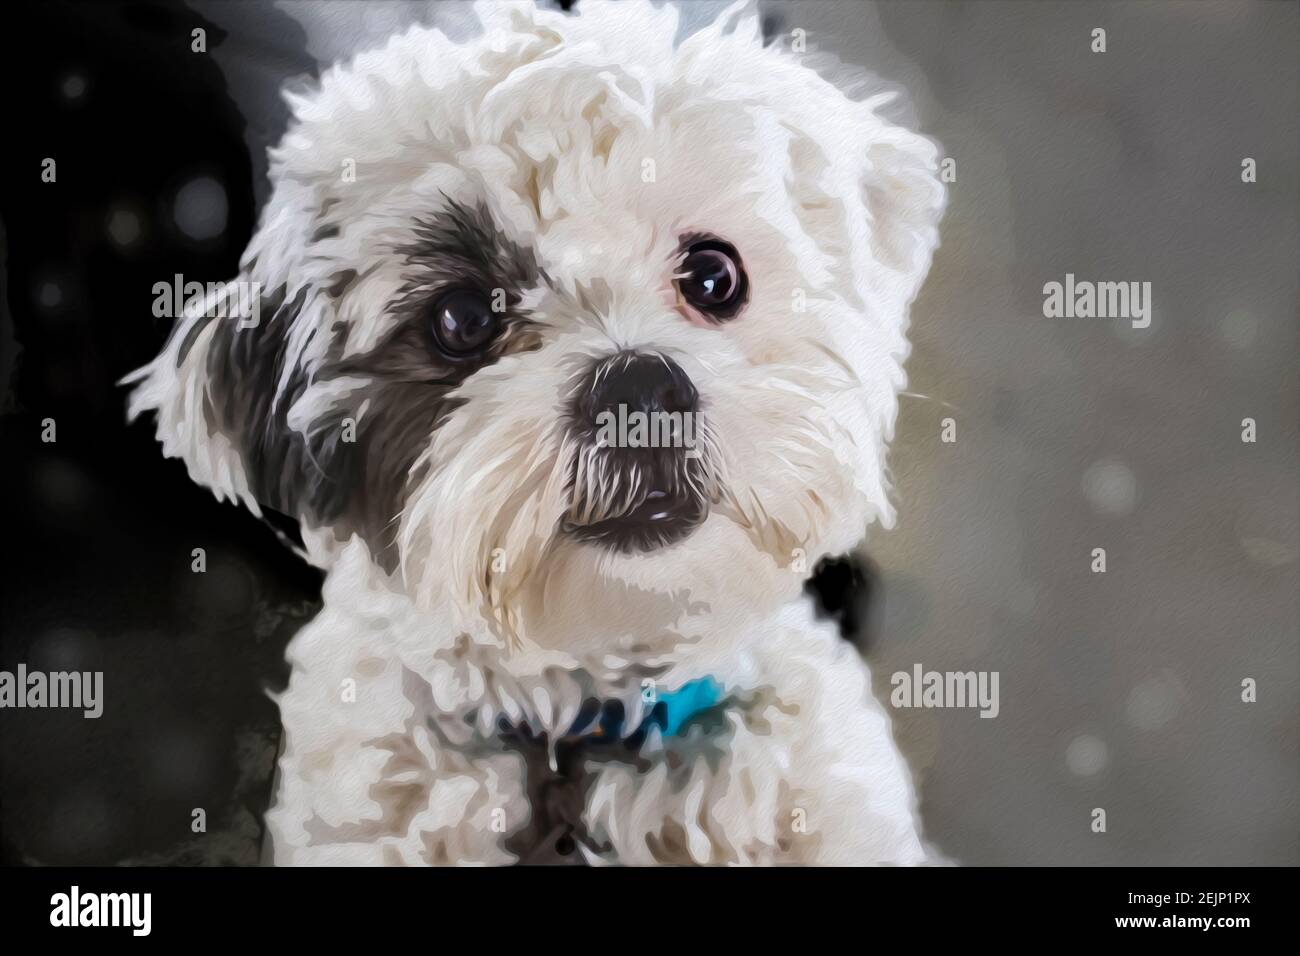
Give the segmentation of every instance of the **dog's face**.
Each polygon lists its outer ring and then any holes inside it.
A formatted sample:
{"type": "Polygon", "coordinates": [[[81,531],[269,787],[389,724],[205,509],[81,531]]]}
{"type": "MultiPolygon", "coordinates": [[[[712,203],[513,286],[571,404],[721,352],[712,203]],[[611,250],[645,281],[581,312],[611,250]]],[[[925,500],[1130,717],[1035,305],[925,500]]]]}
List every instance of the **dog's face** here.
{"type": "Polygon", "coordinates": [[[296,122],[273,157],[274,192],[239,278],[262,289],[258,323],[195,314],[185,318],[133,397],[133,412],[156,408],[163,447],[220,494],[291,514],[315,535],[314,557],[327,565],[339,544],[359,536],[374,563],[420,604],[452,611],[459,627],[536,637],[577,606],[587,615],[603,596],[668,595],[680,607],[732,593],[740,607],[790,597],[817,557],[853,547],[872,520],[890,520],[883,458],[904,373],[906,310],[928,266],[942,200],[932,143],[878,117],[871,102],[854,101],[788,52],[762,45],[754,18],[730,15],[675,47],[676,14],[669,8],[622,4],[573,16],[492,5],[482,10],[484,36],[459,46],[435,31],[415,30],[325,76],[319,91],[293,101],[296,122]]]}

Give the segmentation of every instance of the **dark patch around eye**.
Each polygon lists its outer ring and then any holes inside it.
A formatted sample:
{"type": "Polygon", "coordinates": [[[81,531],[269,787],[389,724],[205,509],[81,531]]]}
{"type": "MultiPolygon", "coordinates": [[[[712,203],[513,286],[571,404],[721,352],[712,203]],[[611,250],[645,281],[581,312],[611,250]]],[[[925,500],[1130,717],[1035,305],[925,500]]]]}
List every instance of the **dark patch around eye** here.
{"type": "MultiPolygon", "coordinates": [[[[384,350],[347,360],[328,361],[315,377],[321,381],[348,375],[368,376],[371,383],[311,423],[306,436],[288,426],[288,413],[312,382],[303,368],[291,368],[285,389],[277,393],[288,357],[287,334],[310,295],[304,290],[287,302],[279,289],[262,300],[262,322],[244,329],[234,322],[218,320],[208,356],[211,403],[204,412],[212,426],[236,440],[253,497],[263,506],[306,521],[309,526],[332,525],[345,535],[355,530],[367,540],[376,558],[391,571],[395,565],[393,519],[401,508],[407,476],[438,421],[452,407],[444,399],[452,385],[431,388],[427,377],[403,376],[400,360],[384,350]],[[352,419],[354,441],[344,440],[346,420],[352,419]]],[[[330,351],[338,356],[343,336],[336,329],[330,351]]]]}
{"type": "Polygon", "coordinates": [[[406,258],[406,280],[389,309],[398,320],[399,332],[404,325],[419,330],[427,353],[425,361],[459,380],[508,353],[536,347],[536,327],[517,311],[524,288],[546,280],[531,251],[514,244],[497,229],[488,210],[482,205],[472,206],[448,200],[447,208],[433,217],[416,222],[415,239],[395,250],[406,258]],[[428,332],[439,297],[453,289],[473,290],[491,302],[499,289],[505,295],[500,334],[481,355],[473,355],[470,361],[453,360],[431,348],[428,332]]]}
{"type": "MultiPolygon", "coordinates": [[[[507,352],[536,347],[536,329],[515,311],[506,316],[507,330],[480,361],[469,365],[440,361],[429,349],[424,323],[431,298],[452,283],[504,289],[509,307],[515,310],[525,287],[542,279],[533,255],[501,236],[485,208],[450,203],[447,209],[417,224],[414,241],[396,251],[406,256],[407,280],[388,310],[398,320],[383,341],[368,353],[343,357],[347,330],[336,323],[331,329],[327,357],[313,377],[317,383],[351,376],[367,382],[310,425],[306,436],[288,427],[288,412],[314,381],[302,367],[289,368],[283,391],[276,394],[289,361],[288,332],[313,294],[339,298],[358,277],[356,269],[339,270],[328,286],[302,291],[286,302],[283,288],[267,293],[261,304],[262,322],[246,329],[233,322],[220,320],[207,354],[212,403],[204,410],[211,428],[229,435],[239,448],[252,495],[263,505],[317,526],[330,525],[343,535],[356,532],[366,539],[376,560],[390,572],[396,566],[396,520],[410,488],[423,477],[411,471],[436,429],[459,402],[449,395],[467,376],[507,352]],[[351,418],[355,441],[344,441],[344,425],[351,418]]],[[[206,323],[197,323],[182,353],[206,323]]]]}
{"type": "Polygon", "coordinates": [[[447,208],[433,217],[417,221],[414,240],[395,250],[405,256],[408,267],[408,285],[426,285],[432,279],[446,281],[457,279],[464,283],[475,283],[486,292],[498,287],[517,295],[518,290],[536,280],[539,268],[531,251],[521,248],[503,235],[496,227],[487,208],[481,204],[473,207],[449,200],[447,208]]]}

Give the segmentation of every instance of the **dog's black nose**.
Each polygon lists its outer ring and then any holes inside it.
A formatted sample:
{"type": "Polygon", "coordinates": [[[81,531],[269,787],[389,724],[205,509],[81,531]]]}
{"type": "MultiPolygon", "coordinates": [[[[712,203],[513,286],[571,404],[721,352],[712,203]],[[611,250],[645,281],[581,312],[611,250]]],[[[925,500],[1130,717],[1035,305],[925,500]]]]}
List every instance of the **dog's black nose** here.
{"type": "Polygon", "coordinates": [[[579,419],[590,426],[604,411],[619,415],[621,406],[624,413],[696,413],[699,395],[689,377],[679,365],[665,355],[649,352],[621,351],[598,362],[591,370],[585,386],[577,391],[575,411],[579,419]]]}
{"type": "Polygon", "coordinates": [[[698,441],[703,425],[697,421],[699,397],[687,373],[672,359],[653,351],[624,350],[591,364],[574,383],[570,399],[570,435],[577,443],[570,480],[571,505],[563,528],[580,540],[597,543],[622,552],[647,552],[684,538],[703,522],[708,513],[713,486],[705,458],[706,448],[698,441]]]}

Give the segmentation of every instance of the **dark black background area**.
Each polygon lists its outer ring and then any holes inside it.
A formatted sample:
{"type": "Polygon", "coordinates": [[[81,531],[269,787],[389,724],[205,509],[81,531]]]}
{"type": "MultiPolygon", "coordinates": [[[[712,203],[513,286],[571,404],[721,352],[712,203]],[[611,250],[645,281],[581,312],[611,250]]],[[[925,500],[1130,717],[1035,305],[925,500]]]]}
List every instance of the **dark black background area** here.
{"type": "Polygon", "coordinates": [[[153,317],[153,285],[178,273],[204,283],[232,278],[255,221],[253,174],[241,116],[212,57],[191,51],[191,29],[206,28],[209,52],[226,37],[180,4],[40,2],[9,7],[1,41],[9,142],[0,150],[7,314],[0,318],[0,470],[4,565],[0,588],[0,667],[104,672],[104,712],[98,720],[67,710],[6,710],[0,713],[0,841],[6,863],[257,862],[279,733],[276,707],[265,690],[284,686],[283,647],[318,600],[318,576],[279,544],[270,528],[189,481],[182,463],[162,458],[149,421],[125,424],[126,390],[115,382],[157,354],[172,320],[153,317]],[[205,241],[190,239],[174,222],[176,192],[197,176],[222,184],[228,209],[224,231],[205,241]],[[138,239],[124,247],[107,230],[114,209],[132,209],[140,226],[138,239]],[[57,182],[42,183],[40,165],[47,156],[57,161],[57,182]],[[207,814],[207,833],[193,833],[190,822],[199,807],[207,814]],[[206,549],[207,573],[193,573],[191,552],[206,549]],[[55,421],[57,442],[41,442],[44,419],[55,421]]]}

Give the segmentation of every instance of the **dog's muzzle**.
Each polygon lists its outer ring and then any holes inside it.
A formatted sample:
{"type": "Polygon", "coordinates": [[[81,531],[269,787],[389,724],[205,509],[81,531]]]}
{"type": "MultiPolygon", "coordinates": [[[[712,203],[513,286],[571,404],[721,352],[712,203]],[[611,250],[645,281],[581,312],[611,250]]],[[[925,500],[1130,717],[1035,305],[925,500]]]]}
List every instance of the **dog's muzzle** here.
{"type": "Polygon", "coordinates": [[[708,432],[700,412],[700,398],[688,375],[675,361],[659,352],[621,351],[594,363],[574,390],[570,402],[570,428],[579,445],[571,476],[570,508],[563,529],[582,540],[600,543],[622,552],[647,551],[681,540],[703,522],[716,491],[708,454],[708,432]]]}

